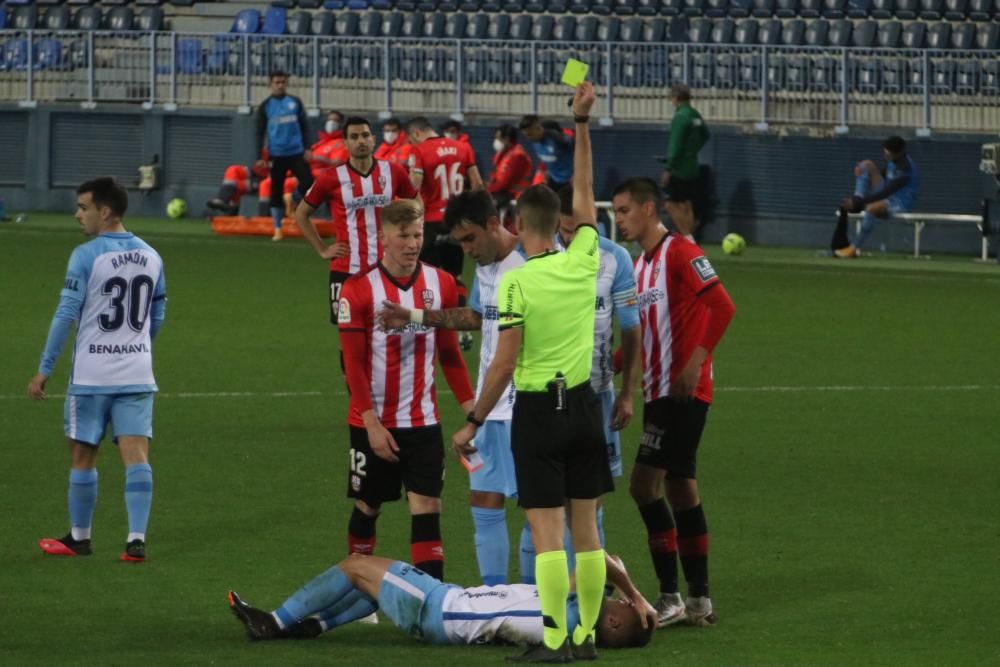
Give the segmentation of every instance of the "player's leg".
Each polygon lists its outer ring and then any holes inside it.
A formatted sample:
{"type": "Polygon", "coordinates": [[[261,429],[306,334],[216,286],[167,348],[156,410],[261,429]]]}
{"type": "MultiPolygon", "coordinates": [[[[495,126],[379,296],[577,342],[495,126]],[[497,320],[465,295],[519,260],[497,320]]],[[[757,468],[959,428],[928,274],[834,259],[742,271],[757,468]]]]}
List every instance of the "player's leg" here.
{"type": "Polygon", "coordinates": [[[505,498],[516,495],[516,482],[510,448],[510,422],[506,420],[487,420],[477,435],[476,445],[483,462],[481,467],[470,473],[470,503],[475,531],[474,535],[476,555],[482,582],[487,585],[506,584],[510,547],[506,519],[505,498]]]}
{"type": "Polygon", "coordinates": [[[278,157],[272,157],[269,172],[271,184],[269,202],[269,206],[274,228],[273,240],[279,240],[283,239],[282,226],[285,211],[283,198],[285,178],[289,163],[286,158],[278,157]]]}
{"type": "Polygon", "coordinates": [[[283,203],[286,217],[293,218],[295,209],[296,202],[294,198],[298,185],[298,180],[294,177],[289,177],[286,173],[286,180],[284,186],[283,199],[283,203]]]}
{"type": "Polygon", "coordinates": [[[305,195],[312,186],[315,180],[314,176],[310,167],[303,155],[297,155],[291,161],[290,168],[297,181],[297,186],[295,190],[292,194],[293,199],[296,204],[303,199],[305,195]]]}
{"type": "Polygon", "coordinates": [[[387,462],[375,455],[371,449],[365,428],[349,426],[350,442],[347,496],[355,501],[348,525],[348,554],[355,554],[371,555],[376,545],[376,522],[383,503],[401,498],[398,465],[387,462]]]}
{"type": "Polygon", "coordinates": [[[443,582],[444,558],[440,521],[444,471],[444,450],[442,430],[439,425],[425,427],[393,430],[392,434],[399,448],[399,469],[403,485],[407,492],[407,499],[411,517],[411,561],[418,568],[443,582]]]}
{"type": "Polygon", "coordinates": [[[289,628],[313,615],[317,615],[322,630],[326,631],[343,624],[366,617],[377,610],[378,585],[388,568],[394,561],[383,558],[353,554],[316,577],[297,591],[272,613],[281,629],[289,628]]]}
{"type": "Polygon", "coordinates": [[[129,525],[125,551],[120,558],[124,561],[141,562],[145,559],[145,541],[153,491],[153,472],[148,460],[149,442],[152,436],[153,393],[115,395],[111,407],[111,421],[114,435],[125,470],[125,484],[124,495],[129,525]]]}
{"type": "Polygon", "coordinates": [[[864,211],[861,222],[860,228],[852,243],[856,250],[860,250],[870,236],[878,219],[884,219],[890,217],[890,212],[889,207],[886,201],[882,200],[867,205],[864,211]]]}
{"type": "Polygon", "coordinates": [[[211,209],[218,210],[233,216],[237,213],[241,195],[246,193],[249,185],[250,175],[249,171],[244,165],[230,165],[225,170],[222,184],[216,196],[208,201],[207,206],[211,209]]]}

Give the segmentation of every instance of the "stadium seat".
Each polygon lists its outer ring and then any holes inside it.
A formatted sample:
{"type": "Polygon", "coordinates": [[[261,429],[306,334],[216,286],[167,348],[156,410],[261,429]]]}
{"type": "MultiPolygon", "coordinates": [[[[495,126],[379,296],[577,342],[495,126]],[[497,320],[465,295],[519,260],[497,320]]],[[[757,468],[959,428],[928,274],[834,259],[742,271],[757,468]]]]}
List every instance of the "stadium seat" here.
{"type": "Polygon", "coordinates": [[[804,20],[800,19],[794,19],[784,23],[782,29],[781,44],[788,46],[800,46],[805,44],[805,38],[806,24],[804,20]]]}
{"type": "Polygon", "coordinates": [[[823,46],[827,45],[827,39],[830,25],[826,19],[814,19],[807,24],[805,32],[805,45],[810,46],[823,46]]]}
{"type": "Polygon", "coordinates": [[[830,22],[826,38],[826,45],[833,47],[843,47],[852,45],[851,38],[854,26],[851,21],[844,19],[838,19],[830,22]]]}
{"type": "Polygon", "coordinates": [[[426,14],[425,13],[421,36],[425,38],[436,39],[440,39],[444,37],[446,24],[446,15],[438,13],[426,14]]]}
{"type": "Polygon", "coordinates": [[[950,49],[967,50],[976,48],[976,25],[964,22],[955,24],[951,31],[950,40],[950,49]]]}
{"type": "Polygon", "coordinates": [[[751,17],[768,19],[774,16],[776,8],[775,0],[752,0],[751,9],[751,17]]]}
{"type": "Polygon", "coordinates": [[[298,7],[301,9],[316,9],[321,8],[322,4],[321,0],[298,0],[298,7]]]}
{"type": "Polygon", "coordinates": [[[294,8],[296,5],[295,0],[271,0],[270,6],[276,7],[287,8],[285,9],[294,8]]]}
{"type": "Polygon", "coordinates": [[[775,15],[780,18],[794,18],[798,16],[799,0],[776,0],[775,15]]]}
{"type": "Polygon", "coordinates": [[[259,11],[255,9],[244,9],[237,13],[232,26],[229,32],[240,34],[254,34],[259,31],[261,23],[261,15],[259,11]]]}
{"type": "Polygon", "coordinates": [[[552,38],[558,41],[571,41],[575,39],[576,17],[571,15],[558,16],[553,29],[552,38]]]}
{"type": "Polygon", "coordinates": [[[903,20],[912,20],[917,18],[918,0],[895,0],[894,17],[903,20]]]}
{"type": "Polygon", "coordinates": [[[36,69],[42,70],[47,69],[62,69],[64,64],[62,58],[62,43],[60,39],[47,38],[38,41],[35,46],[33,65],[36,69]]]}
{"type": "Polygon", "coordinates": [[[757,37],[759,29],[759,23],[752,19],[743,19],[735,23],[732,41],[736,44],[741,45],[753,45],[757,44],[757,37]]]}
{"type": "Polygon", "coordinates": [[[924,91],[924,62],[922,59],[912,58],[904,62],[904,91],[910,94],[922,94],[924,91]]]}
{"type": "Polygon", "coordinates": [[[75,6],[84,6],[96,4],[96,0],[67,0],[67,4],[75,6]]]}
{"type": "Polygon", "coordinates": [[[104,7],[117,6],[121,6],[131,4],[132,0],[102,0],[101,4],[104,7]]]}
{"type": "Polygon", "coordinates": [[[705,16],[712,18],[719,18],[728,14],[728,0],[704,0],[704,7],[703,12],[705,16]]]}
{"type": "Polygon", "coordinates": [[[980,22],[992,20],[994,0],[969,0],[968,13],[969,19],[980,22]]]}
{"type": "Polygon", "coordinates": [[[586,42],[596,41],[597,36],[598,22],[596,17],[591,16],[587,16],[578,20],[575,27],[574,40],[586,42]]]}
{"type": "Polygon", "coordinates": [[[853,19],[867,19],[871,11],[872,0],[847,0],[846,7],[846,16],[853,19]]]}
{"type": "Polygon", "coordinates": [[[729,9],[729,16],[733,18],[744,18],[750,16],[753,7],[752,0],[730,0],[729,9]]]}
{"type": "Polygon", "coordinates": [[[291,13],[287,19],[287,31],[289,35],[305,36],[312,34],[311,25],[314,16],[309,12],[300,10],[291,13]]]}
{"type": "Polygon", "coordinates": [[[914,22],[906,25],[903,31],[902,38],[902,47],[909,49],[916,49],[925,47],[926,29],[926,24],[914,22]]]}
{"type": "Polygon", "coordinates": [[[71,23],[71,28],[75,30],[85,30],[89,31],[96,30],[100,30],[102,23],[101,11],[95,7],[89,6],[79,8],[74,14],[71,23]]]}
{"type": "Polygon", "coordinates": [[[30,30],[37,27],[39,15],[37,6],[31,5],[17,7],[12,13],[10,17],[8,28],[16,30],[30,30]]]}
{"type": "Polygon", "coordinates": [[[981,77],[979,83],[979,90],[981,94],[988,95],[996,95],[1000,94],[1000,61],[992,60],[982,61],[982,68],[981,77]]]}
{"type": "Polygon", "coordinates": [[[823,17],[830,19],[840,19],[846,16],[846,10],[847,0],[823,0],[823,4],[822,13],[823,17]]]}
{"type": "Polygon", "coordinates": [[[574,14],[590,14],[590,0],[572,0],[569,4],[569,11],[574,14]]]}
{"type": "Polygon", "coordinates": [[[155,6],[148,6],[142,8],[135,17],[134,28],[141,31],[151,32],[162,31],[165,24],[164,11],[161,7],[155,6]]]}
{"type": "Polygon", "coordinates": [[[489,39],[507,39],[510,29],[510,17],[506,15],[499,15],[491,18],[487,34],[489,39]]]}
{"type": "Polygon", "coordinates": [[[979,61],[973,60],[959,61],[956,73],[955,90],[958,94],[965,95],[971,95],[976,93],[979,88],[979,81],[981,70],[979,61]]]}
{"type": "Polygon", "coordinates": [[[333,31],[333,35],[339,37],[356,37],[358,34],[360,20],[358,14],[354,12],[339,12],[334,15],[335,18],[333,31]]]}
{"type": "Polygon", "coordinates": [[[29,57],[29,44],[27,39],[21,38],[15,38],[7,41],[0,46],[0,71],[23,71],[27,70],[29,57]]]}
{"type": "Polygon", "coordinates": [[[503,0],[500,2],[502,11],[509,13],[515,14],[523,12],[525,4],[524,0],[503,0]]]}
{"type": "Polygon", "coordinates": [[[382,11],[389,11],[394,10],[395,0],[374,0],[371,4],[371,8],[375,10],[382,11]]]}
{"type": "Polygon", "coordinates": [[[658,4],[658,14],[666,16],[675,16],[684,13],[684,0],[659,0],[658,4]]]}
{"type": "Polygon", "coordinates": [[[379,38],[382,34],[383,13],[372,11],[361,15],[359,22],[358,32],[359,36],[369,38],[379,38]]]}
{"type": "Polygon", "coordinates": [[[286,33],[287,14],[287,10],[279,7],[269,7],[264,16],[260,31],[261,34],[274,35],[280,35],[286,33]]]}
{"type": "Polygon", "coordinates": [[[660,4],[659,0],[637,0],[636,7],[636,13],[641,16],[647,17],[652,16],[656,16],[659,12],[660,4]]]}
{"type": "Polygon", "coordinates": [[[768,19],[758,23],[757,39],[757,43],[764,45],[776,45],[781,44],[783,27],[782,22],[778,19],[768,19]]]}
{"type": "Polygon", "coordinates": [[[480,11],[482,3],[483,5],[485,0],[466,0],[459,5],[459,10],[468,13],[474,13],[480,11]]]}
{"type": "Polygon", "coordinates": [[[898,21],[889,21],[885,22],[880,22],[876,39],[877,47],[885,49],[897,48],[901,45],[902,28],[902,24],[898,21]]]}
{"type": "Polygon", "coordinates": [[[322,11],[312,14],[310,30],[311,34],[319,36],[329,36],[334,34],[335,15],[329,11],[322,11]]]}
{"type": "Polygon", "coordinates": [[[632,16],[637,13],[636,0],[615,0],[613,8],[614,13],[619,16],[632,16]]]}
{"type": "Polygon", "coordinates": [[[466,37],[470,39],[481,40],[487,38],[490,17],[485,14],[479,13],[470,16],[466,26],[466,37]]]}
{"type": "Polygon", "coordinates": [[[531,30],[533,21],[533,17],[527,14],[522,14],[517,16],[512,20],[510,29],[508,35],[508,39],[519,41],[531,40],[531,30]]]}
{"type": "Polygon", "coordinates": [[[535,18],[531,30],[531,39],[539,41],[548,41],[552,39],[555,23],[555,18],[550,15],[543,15],[535,18]]]}
{"type": "Polygon", "coordinates": [[[46,9],[42,18],[39,27],[43,29],[56,31],[61,30],[68,30],[70,25],[71,15],[69,7],[65,5],[55,6],[46,9]]]}
{"type": "MultiPolygon", "coordinates": [[[[52,6],[65,4],[63,0],[37,0],[33,3],[40,7],[52,6]]],[[[6,6],[0,6],[0,13],[6,14],[6,6]]],[[[9,2],[5,4],[8,6],[13,6],[9,2]]],[[[6,24],[0,23],[0,27],[6,24]]]]}
{"type": "Polygon", "coordinates": [[[590,7],[590,13],[600,16],[609,16],[613,11],[614,0],[591,0],[590,7]]]}
{"type": "Polygon", "coordinates": [[[798,15],[802,18],[815,18],[820,17],[823,0],[800,0],[798,15]]]}
{"type": "Polygon", "coordinates": [[[877,22],[869,19],[856,22],[854,26],[852,37],[852,45],[856,47],[869,48],[874,46],[876,38],[878,26],[877,22]]]}
{"type": "Polygon", "coordinates": [[[393,12],[382,17],[380,37],[398,37],[401,33],[404,17],[401,12],[393,12]]]}
{"type": "Polygon", "coordinates": [[[200,39],[196,39],[186,38],[177,40],[176,65],[178,74],[198,75],[203,73],[204,67],[202,43],[200,39]]]}
{"type": "Polygon", "coordinates": [[[622,21],[619,32],[618,41],[625,42],[641,42],[643,37],[642,30],[643,20],[640,18],[632,18],[622,21]]]}
{"type": "Polygon", "coordinates": [[[718,45],[724,45],[733,43],[735,28],[735,19],[726,18],[713,22],[712,29],[710,35],[710,43],[718,45]]]}
{"type": "Polygon", "coordinates": [[[615,42],[619,40],[621,25],[621,19],[614,17],[606,17],[599,20],[597,32],[597,40],[604,42],[615,42]]]}
{"type": "Polygon", "coordinates": [[[106,29],[117,32],[132,31],[134,20],[134,14],[132,8],[125,6],[120,6],[109,10],[105,16],[103,24],[106,29]]]}
{"type": "MultiPolygon", "coordinates": [[[[934,21],[940,20],[944,12],[944,4],[943,0],[919,0],[919,8],[918,15],[921,20],[934,21]]],[[[962,18],[964,19],[964,14],[962,18]]]]}
{"type": "Polygon", "coordinates": [[[944,19],[951,21],[964,21],[966,18],[969,4],[968,0],[945,0],[945,4],[944,19]]]}
{"type": "Polygon", "coordinates": [[[931,25],[926,34],[925,43],[927,48],[937,50],[950,48],[951,32],[951,24],[947,22],[941,22],[931,25]]]}
{"type": "Polygon", "coordinates": [[[955,93],[957,89],[957,61],[952,59],[933,59],[931,62],[931,94],[946,95],[955,93]]]}
{"type": "Polygon", "coordinates": [[[872,6],[870,12],[872,18],[883,20],[894,18],[894,0],[872,0],[872,6]]]}
{"type": "Polygon", "coordinates": [[[683,0],[684,7],[683,12],[686,16],[703,16],[705,0],[683,0]]]}
{"type": "Polygon", "coordinates": [[[424,15],[419,12],[407,12],[402,14],[402,20],[400,26],[400,31],[398,36],[404,38],[417,38],[423,35],[423,31],[424,15]]]}
{"type": "Polygon", "coordinates": [[[696,44],[705,44],[710,41],[713,24],[713,20],[706,18],[697,18],[690,21],[687,33],[689,42],[696,44]]]}
{"type": "Polygon", "coordinates": [[[468,16],[464,13],[456,12],[446,15],[445,30],[445,36],[450,39],[460,39],[465,37],[468,20],[468,16]]]}
{"type": "MultiPolygon", "coordinates": [[[[415,0],[401,0],[396,3],[394,9],[406,12],[417,11],[418,6],[420,3],[415,0]]],[[[431,8],[431,12],[436,6],[431,8]]]]}
{"type": "Polygon", "coordinates": [[[641,26],[641,42],[652,44],[657,44],[663,42],[666,33],[667,20],[662,18],[654,18],[654,19],[642,21],[641,26]]]}
{"type": "Polygon", "coordinates": [[[1000,24],[995,23],[981,24],[977,28],[975,43],[978,48],[982,50],[995,50],[1000,47],[1000,24]]]}

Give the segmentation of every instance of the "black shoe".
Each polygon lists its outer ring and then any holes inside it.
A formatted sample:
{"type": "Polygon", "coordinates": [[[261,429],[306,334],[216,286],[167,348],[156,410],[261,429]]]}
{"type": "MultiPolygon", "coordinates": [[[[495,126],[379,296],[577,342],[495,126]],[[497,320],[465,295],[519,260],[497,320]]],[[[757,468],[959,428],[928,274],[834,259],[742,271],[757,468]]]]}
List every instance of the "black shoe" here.
{"type": "Polygon", "coordinates": [[[225,210],[229,203],[217,197],[209,200],[206,205],[209,209],[218,210],[225,210]]]}
{"type": "Polygon", "coordinates": [[[598,656],[596,649],[594,638],[588,637],[583,643],[578,645],[571,642],[571,649],[574,660],[588,660],[586,661],[596,660],[598,656]]]}
{"type": "Polygon", "coordinates": [[[287,628],[281,638],[296,639],[313,639],[321,635],[324,631],[318,618],[309,617],[287,628]]]}
{"type": "Polygon", "coordinates": [[[78,540],[74,540],[71,533],[59,539],[49,538],[43,538],[39,541],[39,545],[43,552],[52,555],[77,556],[86,556],[92,554],[91,543],[91,539],[78,540]]]}
{"type": "Polygon", "coordinates": [[[228,596],[229,606],[234,616],[244,625],[248,638],[252,640],[267,640],[279,638],[282,633],[275,620],[269,613],[255,608],[243,602],[234,591],[229,591],[228,596]]]}
{"type": "Polygon", "coordinates": [[[145,545],[143,540],[136,539],[127,543],[125,550],[120,557],[120,561],[131,562],[144,562],[145,558],[145,545]]]}
{"type": "Polygon", "coordinates": [[[506,662],[525,663],[547,663],[562,664],[574,662],[574,656],[570,644],[570,640],[567,636],[567,638],[558,650],[549,649],[545,644],[538,645],[529,648],[524,653],[518,656],[510,656],[506,657],[506,662]]]}

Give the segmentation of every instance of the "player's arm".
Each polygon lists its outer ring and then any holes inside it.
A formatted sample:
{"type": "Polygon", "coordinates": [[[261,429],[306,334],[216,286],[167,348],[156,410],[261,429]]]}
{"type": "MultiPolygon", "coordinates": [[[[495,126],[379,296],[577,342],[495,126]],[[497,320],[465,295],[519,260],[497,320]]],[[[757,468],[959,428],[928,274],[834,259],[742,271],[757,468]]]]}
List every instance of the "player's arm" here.
{"type": "Polygon", "coordinates": [[[627,426],[633,415],[633,397],[641,368],[640,356],[642,343],[635,278],[632,269],[631,257],[622,247],[615,245],[613,250],[617,263],[611,294],[614,314],[617,319],[621,336],[621,344],[617,356],[621,355],[614,365],[618,365],[623,375],[621,388],[615,399],[612,412],[612,425],[615,430],[621,430],[627,426]]]}
{"type": "Polygon", "coordinates": [[[448,385],[465,414],[472,409],[475,393],[472,387],[467,367],[461,351],[457,335],[454,330],[440,329],[435,332],[438,354],[438,359],[448,385]]]}
{"type": "Polygon", "coordinates": [[[409,178],[415,190],[419,193],[421,190],[424,177],[424,167],[418,151],[414,150],[410,155],[408,159],[409,167],[409,178]]]}
{"type": "Polygon", "coordinates": [[[909,184],[912,178],[912,174],[909,161],[904,159],[896,163],[897,169],[897,176],[890,180],[882,180],[882,186],[877,190],[864,197],[859,197],[862,206],[885,199],[897,192],[909,184]]]}
{"type": "Polygon", "coordinates": [[[164,273],[162,267],[154,291],[151,310],[151,324],[150,333],[151,339],[155,338],[165,320],[166,306],[167,299],[166,294],[166,285],[164,273]]]}
{"type": "Polygon", "coordinates": [[[472,165],[467,169],[467,173],[470,183],[470,190],[476,190],[484,188],[484,183],[480,173],[476,165],[472,165]]]}
{"type": "Polygon", "coordinates": [[[37,373],[30,380],[27,390],[28,396],[36,400],[45,398],[44,386],[47,380],[51,375],[73,327],[79,320],[85,298],[87,281],[89,277],[88,263],[83,259],[82,250],[78,249],[71,255],[63,288],[60,293],[60,299],[50,325],[45,347],[41,356],[37,373]]]}
{"type": "Polygon", "coordinates": [[[325,245],[310,217],[327,196],[330,187],[326,177],[320,177],[310,188],[303,199],[296,208],[294,218],[297,225],[303,235],[321,258],[326,259],[333,259],[347,256],[349,252],[348,243],[336,241],[329,246],[325,245]]]}
{"type": "Polygon", "coordinates": [[[657,612],[641,594],[630,578],[620,558],[611,555],[605,552],[605,560],[607,580],[620,591],[623,597],[639,610],[643,628],[647,628],[650,623],[656,624],[657,612]]]}
{"type": "Polygon", "coordinates": [[[478,330],[482,325],[481,315],[468,307],[462,307],[434,310],[409,309],[401,305],[388,301],[383,301],[383,308],[377,316],[378,325],[384,330],[404,327],[411,322],[436,328],[465,331],[478,330]]]}
{"type": "Polygon", "coordinates": [[[575,225],[590,225],[596,229],[596,205],[593,189],[593,177],[591,144],[589,130],[589,115],[596,98],[592,83],[584,81],[577,88],[574,96],[572,109],[575,117],[583,122],[576,122],[576,137],[574,153],[574,171],[572,180],[573,190],[573,221],[575,225]]]}
{"type": "Polygon", "coordinates": [[[676,398],[691,398],[696,390],[702,365],[718,344],[729,325],[735,313],[735,306],[730,296],[720,282],[717,281],[701,292],[699,299],[706,308],[708,317],[701,340],[687,363],[669,389],[669,396],[676,398]]]}

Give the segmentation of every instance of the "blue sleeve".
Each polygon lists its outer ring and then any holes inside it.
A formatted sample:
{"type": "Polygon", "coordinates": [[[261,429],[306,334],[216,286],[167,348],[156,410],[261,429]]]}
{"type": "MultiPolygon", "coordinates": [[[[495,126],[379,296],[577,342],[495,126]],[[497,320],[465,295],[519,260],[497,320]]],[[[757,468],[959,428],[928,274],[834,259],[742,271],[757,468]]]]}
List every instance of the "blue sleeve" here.
{"type": "Polygon", "coordinates": [[[64,285],[60,293],[60,300],[52,320],[45,347],[39,365],[39,372],[47,376],[51,375],[55,364],[63,349],[73,325],[79,320],[85,297],[91,266],[89,254],[82,247],[76,249],[71,256],[68,265],[64,285]]]}
{"type": "Polygon", "coordinates": [[[467,306],[472,310],[481,316],[482,314],[480,291],[478,276],[475,276],[471,289],[470,289],[467,301],[467,306]]]}
{"type": "Polygon", "coordinates": [[[162,268],[154,292],[152,307],[152,317],[150,333],[151,338],[155,338],[165,319],[166,303],[166,290],[165,277],[162,268]]]}
{"type": "Polygon", "coordinates": [[[612,287],[612,299],[621,330],[629,330],[639,325],[639,315],[635,280],[630,255],[622,246],[615,244],[613,251],[617,265],[612,287]]]}

